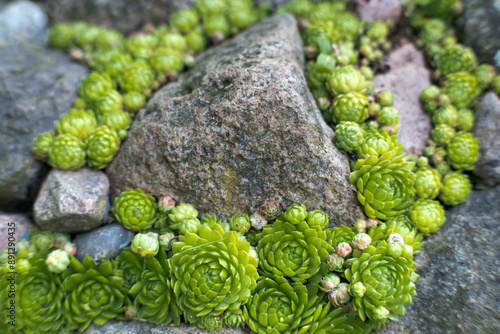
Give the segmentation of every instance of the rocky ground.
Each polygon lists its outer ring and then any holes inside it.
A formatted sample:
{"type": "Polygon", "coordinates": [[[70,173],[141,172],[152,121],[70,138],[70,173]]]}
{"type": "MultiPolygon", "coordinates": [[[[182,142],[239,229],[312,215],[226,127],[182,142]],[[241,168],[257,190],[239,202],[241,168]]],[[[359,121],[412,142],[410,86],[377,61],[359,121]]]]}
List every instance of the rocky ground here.
{"type": "MultiPolygon", "coordinates": [[[[148,22],[162,22],[176,9],[189,5],[193,1],[171,0],[152,1],[111,0],[56,1],[46,0],[35,3],[27,1],[0,2],[0,231],[0,248],[6,244],[6,222],[15,221],[19,238],[34,227],[74,233],[79,259],[87,255],[97,260],[114,257],[131,239],[133,234],[116,224],[107,225],[110,199],[126,187],[140,187],[155,195],[170,195],[182,201],[192,202],[203,213],[216,206],[223,213],[249,210],[262,198],[278,194],[286,205],[298,200],[329,213],[333,223],[350,223],[359,213],[354,191],[348,183],[349,167],[346,157],[331,143],[332,131],[324,122],[305,83],[301,42],[294,20],[290,15],[277,16],[261,23],[222,45],[201,54],[196,66],[156,94],[134,122],[129,137],[106,173],[87,169],[71,172],[51,170],[30,155],[31,143],[37,134],[51,129],[54,121],[69,108],[88,69],[71,61],[64,53],[45,48],[45,39],[50,19],[54,21],[83,19],[129,32],[148,22]]],[[[500,244],[498,236],[500,232],[500,99],[491,92],[482,97],[475,110],[476,121],[474,133],[481,141],[481,158],[474,172],[476,187],[466,202],[448,211],[446,225],[429,238],[416,259],[419,265],[418,295],[404,317],[379,331],[385,333],[497,333],[500,327],[500,244]]],[[[409,40],[399,42],[387,58],[388,71],[375,77],[375,86],[392,90],[402,118],[401,139],[409,153],[421,153],[431,129],[429,118],[420,108],[418,93],[430,83],[430,73],[419,50],[409,40]]],[[[474,48],[480,60],[500,66],[500,6],[497,1],[465,0],[465,12],[459,22],[464,42],[474,48]]],[[[102,327],[91,325],[85,333],[206,333],[190,326],[159,326],[135,320],[131,322],[109,322],[102,327]]],[[[360,15],[367,20],[384,18],[401,19],[401,1],[361,1],[357,1],[360,15]]],[[[270,0],[273,7],[285,1],[270,0]]],[[[225,329],[222,333],[239,333],[225,329]]]]}

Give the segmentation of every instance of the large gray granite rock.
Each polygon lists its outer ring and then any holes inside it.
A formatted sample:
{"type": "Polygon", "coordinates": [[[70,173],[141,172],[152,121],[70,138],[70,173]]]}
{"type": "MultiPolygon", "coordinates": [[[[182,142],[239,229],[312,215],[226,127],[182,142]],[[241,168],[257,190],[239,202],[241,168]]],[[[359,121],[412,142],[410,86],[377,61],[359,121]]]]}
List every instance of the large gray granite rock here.
{"type": "Polygon", "coordinates": [[[23,214],[17,214],[0,212],[0,250],[7,246],[9,241],[9,232],[14,233],[15,243],[20,240],[24,237],[26,238],[30,230],[35,227],[35,226],[29,217],[23,214]],[[15,230],[9,230],[9,228],[13,228],[15,230]]]}
{"type": "Polygon", "coordinates": [[[0,13],[0,182],[0,210],[9,211],[29,208],[36,194],[40,183],[48,169],[31,155],[30,149],[36,136],[53,128],[53,121],[70,108],[74,99],[77,95],[79,83],[88,71],[82,66],[71,62],[67,56],[61,52],[44,49],[47,18],[41,9],[33,3],[23,1],[11,3],[3,7],[0,13]]]}
{"type": "Polygon", "coordinates": [[[401,45],[390,52],[387,59],[387,63],[391,69],[388,72],[376,75],[373,81],[377,90],[390,90],[394,96],[394,105],[398,110],[400,114],[401,127],[398,133],[398,140],[405,145],[405,152],[413,154],[421,155],[429,138],[432,127],[430,116],[422,109],[419,98],[420,91],[431,84],[430,77],[430,71],[426,68],[424,56],[414,45],[406,40],[402,40],[401,45]]]}
{"type": "Polygon", "coordinates": [[[479,179],[479,187],[490,187],[500,183],[500,98],[495,94],[490,92],[483,96],[475,109],[475,123],[473,131],[474,135],[479,138],[481,155],[475,167],[474,173],[479,179]]]}
{"type": "Polygon", "coordinates": [[[206,334],[210,333],[225,334],[245,334],[251,332],[248,330],[236,330],[227,328],[223,328],[222,330],[214,332],[210,332],[206,330],[196,327],[198,326],[182,324],[180,326],[170,325],[157,325],[153,323],[141,321],[132,321],[128,322],[122,321],[109,321],[102,326],[90,325],[82,334],[113,334],[117,333],[138,334],[206,334]]]}
{"type": "Polygon", "coordinates": [[[497,70],[500,70],[500,1],[496,0],[462,0],[464,7],[464,11],[458,20],[458,25],[461,31],[463,40],[465,44],[472,47],[481,63],[484,62],[497,65],[497,70]]]}
{"type": "Polygon", "coordinates": [[[76,171],[69,171],[52,169],[43,184],[38,195],[33,208],[33,214],[35,222],[41,229],[59,232],[79,232],[91,230],[107,222],[110,205],[109,198],[109,182],[107,177],[102,171],[98,171],[87,168],[83,168],[76,171]]]}
{"type": "Polygon", "coordinates": [[[280,196],[284,205],[300,202],[308,207],[327,211],[332,222],[349,224],[362,214],[357,202],[355,190],[349,183],[349,166],[347,157],[339,152],[332,143],[332,130],[325,124],[304,79],[302,46],[295,19],[290,14],[282,14],[263,21],[221,46],[213,48],[199,56],[197,65],[177,81],[162,88],[150,101],[146,109],[140,112],[118,154],[107,170],[114,196],[128,188],[140,187],[147,193],[156,196],[172,196],[176,201],[193,203],[200,212],[212,212],[227,218],[238,212],[250,213],[258,208],[260,201],[280,196]]]}
{"type": "Polygon", "coordinates": [[[135,233],[126,229],[121,224],[112,224],[100,227],[94,230],[77,235],[73,240],[73,242],[76,246],[77,250],[76,256],[81,262],[87,256],[98,262],[117,257],[123,248],[130,244],[134,237],[135,233]]]}
{"type": "Polygon", "coordinates": [[[407,308],[405,316],[401,317],[399,322],[391,322],[380,334],[398,334],[402,333],[421,334],[481,333],[486,334],[497,334],[500,329],[500,209],[500,186],[486,191],[473,191],[465,203],[447,211],[447,222],[438,232],[427,239],[421,253],[416,257],[417,273],[421,276],[416,282],[417,294],[412,305],[407,308]]]}

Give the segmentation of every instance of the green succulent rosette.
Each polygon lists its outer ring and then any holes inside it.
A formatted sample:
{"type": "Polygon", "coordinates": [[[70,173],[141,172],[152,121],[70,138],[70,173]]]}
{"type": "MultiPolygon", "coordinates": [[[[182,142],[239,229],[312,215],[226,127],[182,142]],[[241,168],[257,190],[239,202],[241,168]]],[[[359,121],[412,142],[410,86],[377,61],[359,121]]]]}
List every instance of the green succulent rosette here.
{"type": "Polygon", "coordinates": [[[151,86],[153,82],[155,77],[153,69],[147,63],[139,61],[135,61],[127,65],[125,69],[119,77],[118,81],[120,88],[127,92],[134,91],[142,92],[143,90],[147,89],[151,86]]]}
{"type": "Polygon", "coordinates": [[[219,316],[212,316],[208,315],[208,316],[201,317],[200,321],[197,323],[198,327],[202,329],[206,329],[209,332],[219,331],[222,329],[223,323],[223,319],[219,316]]]}
{"type": "Polygon", "coordinates": [[[48,164],[52,167],[67,170],[75,170],[85,165],[85,144],[78,138],[70,134],[60,134],[54,138],[52,145],[48,152],[48,164]]]}
{"type": "Polygon", "coordinates": [[[446,124],[438,124],[431,132],[431,137],[437,145],[446,146],[451,142],[454,137],[456,133],[455,129],[451,126],[446,124]]]}
{"type": "Polygon", "coordinates": [[[118,78],[125,70],[130,63],[132,62],[132,58],[130,54],[126,53],[119,53],[110,57],[109,61],[108,61],[103,64],[103,68],[102,72],[106,72],[114,79],[118,78]]]}
{"type": "Polygon", "coordinates": [[[215,15],[203,16],[203,26],[205,30],[205,34],[211,38],[215,42],[219,42],[225,39],[229,34],[231,28],[229,22],[224,15],[213,14],[215,15]]]}
{"type": "Polygon", "coordinates": [[[70,109],[68,112],[61,116],[60,120],[55,122],[55,127],[59,134],[67,133],[72,135],[82,140],[84,140],[88,137],[89,133],[97,127],[97,122],[94,114],[92,110],[88,110],[70,109]]]}
{"type": "Polygon", "coordinates": [[[130,230],[136,231],[149,229],[156,221],[155,217],[157,210],[157,205],[155,199],[151,196],[144,193],[141,189],[138,188],[134,190],[128,189],[123,192],[117,197],[115,198],[113,206],[113,213],[116,220],[130,230]]]}
{"type": "Polygon", "coordinates": [[[81,263],[73,257],[69,267],[71,268],[63,273],[62,285],[62,289],[66,297],[63,304],[65,321],[69,329],[83,331],[92,323],[98,325],[102,325],[110,319],[125,319],[123,313],[126,307],[131,303],[123,284],[122,272],[117,269],[116,262],[107,260],[98,265],[88,256],[81,263]]]}
{"type": "Polygon", "coordinates": [[[94,109],[96,117],[98,121],[105,115],[114,111],[118,111],[122,109],[123,101],[123,97],[118,91],[114,90],[107,90],[101,97],[98,101],[94,103],[94,109]]]}
{"type": "Polygon", "coordinates": [[[176,28],[180,31],[184,33],[188,33],[198,24],[199,20],[198,15],[196,11],[192,9],[182,9],[175,12],[171,17],[169,22],[172,27],[176,28]]]}
{"type": "Polygon", "coordinates": [[[477,80],[477,84],[480,89],[483,90],[489,87],[496,75],[496,71],[494,66],[489,64],[482,64],[472,69],[470,72],[477,80]]]}
{"type": "Polygon", "coordinates": [[[384,223],[377,226],[374,226],[369,229],[368,233],[372,240],[372,245],[376,246],[378,242],[385,240],[393,233],[398,233],[403,239],[405,245],[410,245],[413,249],[414,254],[418,253],[420,248],[423,246],[424,242],[422,241],[423,235],[418,233],[417,229],[410,219],[405,215],[399,215],[394,217],[393,217],[384,223]]]}
{"type": "Polygon", "coordinates": [[[104,50],[119,50],[123,49],[124,45],[124,38],[122,34],[118,31],[114,29],[105,28],[101,28],[98,34],[95,39],[95,45],[97,49],[104,50]]]}
{"type": "Polygon", "coordinates": [[[125,44],[127,51],[131,53],[136,60],[143,61],[147,61],[151,55],[154,49],[158,43],[158,39],[155,35],[149,34],[138,34],[131,37],[127,38],[125,44]]]}
{"type": "Polygon", "coordinates": [[[465,202],[465,201],[471,190],[472,186],[469,179],[467,175],[457,171],[455,172],[450,172],[445,175],[442,180],[442,187],[440,191],[439,198],[445,205],[453,206],[465,202]]]}
{"type": "Polygon", "coordinates": [[[403,147],[399,146],[393,150],[386,153],[381,156],[372,155],[365,159],[360,159],[356,162],[354,170],[351,174],[350,178],[350,182],[356,185],[358,190],[357,194],[358,200],[364,207],[364,211],[368,217],[385,220],[391,217],[404,213],[412,202],[414,194],[414,185],[415,175],[412,171],[415,162],[404,161],[403,147]]]}
{"type": "Polygon", "coordinates": [[[179,52],[183,52],[185,51],[187,47],[187,43],[185,37],[181,34],[172,32],[168,32],[160,36],[159,41],[160,39],[160,44],[168,49],[179,52]]]}
{"type": "Polygon", "coordinates": [[[323,231],[312,228],[304,221],[294,224],[278,219],[273,225],[264,227],[263,236],[259,242],[257,247],[257,251],[259,258],[259,270],[261,274],[269,277],[280,276],[287,277],[295,282],[318,281],[328,270],[326,263],[326,259],[334,250],[332,246],[326,242],[327,238],[327,233],[323,231]]]}
{"type": "Polygon", "coordinates": [[[342,121],[351,122],[361,123],[365,121],[368,117],[368,101],[365,95],[355,92],[350,92],[350,93],[338,95],[330,110],[332,117],[333,122],[338,123],[342,121]]]}
{"type": "Polygon", "coordinates": [[[55,135],[55,131],[48,131],[48,132],[40,134],[37,136],[31,149],[31,151],[36,158],[42,161],[46,161],[47,160],[49,155],[49,151],[53,143],[55,135]]]}
{"type": "MultiPolygon", "coordinates": [[[[63,315],[63,310],[62,305],[65,295],[64,291],[60,288],[61,282],[60,276],[50,272],[45,264],[45,259],[50,251],[46,250],[37,252],[28,260],[22,259],[18,256],[16,262],[28,261],[31,266],[29,270],[23,273],[19,273],[16,277],[16,294],[15,298],[17,310],[15,332],[18,333],[57,333],[65,327],[63,315]]],[[[9,300],[5,294],[1,300],[9,300]]]]}
{"type": "Polygon", "coordinates": [[[232,329],[238,329],[245,326],[245,320],[242,309],[239,309],[235,311],[228,311],[224,312],[223,319],[224,325],[232,329]]]}
{"type": "Polygon", "coordinates": [[[83,48],[87,48],[91,47],[99,33],[100,29],[98,26],[81,21],[78,21],[73,26],[75,39],[78,45],[82,46],[83,48]]]}
{"type": "Polygon", "coordinates": [[[476,57],[472,49],[463,46],[459,44],[456,44],[445,47],[438,52],[434,59],[434,63],[437,69],[441,75],[446,75],[458,72],[468,72],[477,65],[476,57]]]}
{"type": "Polygon", "coordinates": [[[453,168],[458,169],[469,170],[473,170],[476,163],[480,156],[478,139],[470,132],[458,132],[448,145],[448,160],[453,168]]]}
{"type": "Polygon", "coordinates": [[[306,209],[305,205],[301,205],[294,203],[286,209],[286,210],[281,216],[276,219],[278,220],[285,221],[290,223],[293,224],[298,224],[305,221],[307,217],[308,213],[306,209]]]}
{"type": "Polygon", "coordinates": [[[358,123],[352,122],[340,122],[335,128],[335,135],[333,139],[336,146],[341,150],[345,152],[353,151],[359,148],[364,141],[364,137],[363,132],[361,128],[358,123]]]}
{"type": "Polygon", "coordinates": [[[300,283],[289,283],[287,279],[281,276],[274,276],[273,278],[265,277],[260,277],[251,297],[243,308],[246,322],[253,333],[265,334],[266,333],[291,333],[295,334],[302,333],[300,327],[310,324],[312,316],[316,309],[313,307],[318,298],[317,285],[312,284],[304,285],[300,283]]]}
{"type": "Polygon", "coordinates": [[[328,214],[322,211],[318,210],[313,210],[308,212],[306,219],[307,224],[311,227],[320,230],[320,231],[325,229],[328,227],[329,221],[328,214]]]}
{"type": "Polygon", "coordinates": [[[372,129],[364,133],[364,141],[359,147],[356,151],[360,157],[364,157],[367,155],[382,155],[392,150],[397,147],[398,143],[396,135],[391,136],[383,129],[372,129]]]}
{"type": "Polygon", "coordinates": [[[400,122],[399,113],[397,109],[392,107],[384,107],[379,111],[377,115],[377,119],[378,123],[382,126],[390,133],[395,133],[399,130],[400,126],[400,122]]]}
{"type": "Polygon", "coordinates": [[[446,81],[442,89],[443,94],[446,94],[450,99],[453,105],[460,109],[474,106],[477,102],[477,98],[481,92],[477,84],[477,79],[472,75],[466,72],[458,72],[446,76],[446,81]]]}
{"type": "Polygon", "coordinates": [[[366,80],[359,70],[355,69],[352,65],[336,67],[331,73],[328,78],[326,83],[327,87],[334,96],[340,94],[345,94],[350,92],[354,92],[363,93],[366,89],[366,80]]]}
{"type": "Polygon", "coordinates": [[[182,71],[184,64],[183,59],[179,51],[166,47],[160,47],[155,50],[152,55],[150,59],[151,66],[159,73],[163,73],[172,72],[176,73],[182,71]]]}
{"type": "Polygon", "coordinates": [[[99,125],[103,125],[114,131],[118,134],[119,139],[121,140],[125,139],[128,135],[128,130],[131,124],[131,119],[129,113],[125,112],[121,110],[114,110],[103,114],[99,119],[99,125]]]}
{"type": "Polygon", "coordinates": [[[458,118],[458,112],[456,108],[452,105],[448,105],[440,108],[435,111],[433,115],[432,120],[435,125],[445,124],[450,126],[453,127],[456,125],[458,118]]]}
{"type": "Polygon", "coordinates": [[[97,169],[104,169],[112,160],[116,154],[120,145],[120,140],[116,132],[105,125],[101,125],[91,132],[88,137],[87,142],[86,154],[87,156],[87,166],[97,169]]]}
{"type": "Polygon", "coordinates": [[[245,214],[240,213],[236,213],[230,220],[230,226],[232,230],[238,232],[242,234],[245,234],[250,229],[251,225],[249,216],[245,214]]]}
{"type": "Polygon", "coordinates": [[[437,170],[427,167],[422,167],[417,170],[416,175],[414,187],[415,193],[419,198],[428,199],[433,199],[437,197],[442,186],[441,180],[441,176],[437,170]]]}
{"type": "Polygon", "coordinates": [[[471,131],[473,127],[474,123],[474,113],[469,109],[463,108],[458,111],[457,129],[461,131],[471,131]]]}
{"type": "Polygon", "coordinates": [[[174,293],[170,278],[171,272],[166,253],[161,248],[156,256],[145,260],[145,270],[141,273],[141,277],[131,288],[129,292],[134,298],[134,305],[137,309],[137,317],[156,322],[156,324],[168,324],[172,322],[179,325],[181,320],[182,310],[177,303],[176,295],[174,293]]]}
{"type": "Polygon", "coordinates": [[[205,36],[201,34],[194,31],[191,31],[186,37],[186,41],[188,45],[189,48],[195,52],[200,52],[204,50],[206,46],[205,36]]]}
{"type": "Polygon", "coordinates": [[[145,271],[145,259],[136,253],[132,252],[131,247],[126,247],[122,249],[120,254],[116,259],[118,269],[122,271],[124,282],[124,288],[128,289],[138,282],[141,278],[142,273],[145,271]]]}
{"type": "Polygon", "coordinates": [[[180,203],[180,204],[173,208],[168,215],[169,219],[173,224],[169,226],[174,229],[178,229],[178,225],[177,224],[181,223],[182,220],[189,218],[197,218],[198,214],[198,212],[192,204],[186,203],[180,203]]]}
{"type": "Polygon", "coordinates": [[[146,101],[145,97],[142,93],[135,91],[130,91],[123,96],[125,108],[131,112],[134,113],[141,109],[146,103],[146,101]]]}
{"type": "Polygon", "coordinates": [[[418,229],[421,232],[425,235],[429,235],[431,233],[435,233],[446,221],[445,213],[443,208],[439,201],[424,199],[418,199],[412,206],[408,211],[408,215],[412,222],[418,229]]]}
{"type": "Polygon", "coordinates": [[[262,237],[263,236],[262,231],[258,230],[254,228],[250,228],[250,229],[245,235],[246,238],[252,247],[257,247],[258,243],[262,237]]]}
{"type": "Polygon", "coordinates": [[[415,286],[411,279],[417,264],[410,258],[399,256],[395,257],[391,255],[389,246],[386,241],[382,241],[376,247],[372,246],[368,246],[364,251],[355,250],[353,253],[353,258],[349,260],[350,266],[345,272],[345,276],[352,286],[360,282],[366,289],[363,295],[352,293],[354,309],[358,312],[360,318],[364,321],[367,319],[378,329],[389,320],[398,320],[398,315],[404,315],[404,306],[412,303],[412,297],[416,295],[415,286]]]}
{"type": "Polygon", "coordinates": [[[345,226],[346,225],[341,225],[327,230],[327,241],[333,248],[337,247],[337,245],[343,242],[348,242],[346,243],[351,244],[356,234],[355,230],[353,228],[345,226]]]}
{"type": "Polygon", "coordinates": [[[91,72],[88,76],[83,79],[81,84],[79,88],[80,96],[86,100],[91,102],[95,102],[99,100],[106,92],[106,91],[114,89],[114,82],[108,74],[106,73],[91,72]]]}
{"type": "Polygon", "coordinates": [[[47,41],[49,46],[59,49],[68,49],[72,46],[73,36],[74,35],[72,26],[68,24],[62,23],[58,23],[51,28],[49,32],[48,39],[47,41]]]}
{"type": "Polygon", "coordinates": [[[173,243],[173,256],[170,260],[172,271],[172,285],[178,300],[179,306],[197,317],[221,315],[226,310],[238,310],[240,306],[248,301],[256,284],[258,276],[257,269],[257,260],[249,255],[250,245],[245,241],[239,241],[237,233],[224,231],[220,225],[216,224],[212,227],[202,224],[197,234],[187,233],[182,241],[173,243]]]}

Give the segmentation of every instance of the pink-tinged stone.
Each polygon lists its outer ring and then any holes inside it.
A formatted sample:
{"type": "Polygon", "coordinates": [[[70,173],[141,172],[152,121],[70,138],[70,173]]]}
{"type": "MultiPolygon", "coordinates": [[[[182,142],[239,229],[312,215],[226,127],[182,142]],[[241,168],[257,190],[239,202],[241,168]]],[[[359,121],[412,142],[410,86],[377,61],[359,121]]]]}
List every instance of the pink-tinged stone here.
{"type": "Polygon", "coordinates": [[[430,78],[431,72],[426,67],[423,53],[417,49],[415,45],[404,39],[398,47],[391,51],[388,56],[387,63],[391,69],[388,72],[376,75],[373,81],[377,90],[390,90],[394,96],[394,107],[398,109],[400,115],[401,127],[398,133],[398,140],[405,145],[405,152],[409,154],[414,154],[421,155],[429,138],[432,127],[430,116],[424,111],[420,102],[419,95],[423,89],[431,84],[430,78]]]}

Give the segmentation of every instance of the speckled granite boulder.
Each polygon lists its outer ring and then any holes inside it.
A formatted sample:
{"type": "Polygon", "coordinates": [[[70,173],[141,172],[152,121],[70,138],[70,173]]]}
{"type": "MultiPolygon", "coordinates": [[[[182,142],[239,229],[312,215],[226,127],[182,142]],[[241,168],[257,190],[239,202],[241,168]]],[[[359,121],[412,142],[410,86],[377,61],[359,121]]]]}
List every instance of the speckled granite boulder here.
{"type": "Polygon", "coordinates": [[[76,256],[81,262],[87,255],[98,262],[108,259],[114,258],[118,256],[123,248],[130,244],[135,234],[134,232],[127,230],[120,224],[112,224],[100,227],[92,231],[80,234],[75,237],[73,241],[77,248],[76,256]]]}
{"type": "Polygon", "coordinates": [[[251,332],[248,330],[235,330],[227,328],[223,328],[222,330],[213,332],[198,328],[197,326],[181,324],[180,326],[170,325],[167,326],[163,325],[158,325],[149,322],[137,321],[124,322],[110,320],[102,326],[90,325],[89,328],[84,331],[83,334],[113,334],[117,333],[138,334],[206,334],[210,333],[223,334],[246,334],[251,332]]]}
{"type": "Polygon", "coordinates": [[[376,75],[373,81],[377,89],[384,90],[390,90],[394,96],[394,105],[400,113],[401,127],[398,133],[398,140],[405,145],[405,152],[414,154],[421,155],[430,136],[430,132],[432,128],[430,116],[423,110],[419,100],[419,95],[422,89],[430,85],[430,71],[426,68],[424,56],[413,44],[403,39],[400,45],[389,53],[387,63],[391,69],[387,72],[382,74],[376,75]]]}
{"type": "Polygon", "coordinates": [[[14,237],[16,241],[20,240],[24,237],[28,235],[29,231],[33,228],[35,228],[35,226],[29,217],[23,214],[17,214],[0,212],[0,250],[1,250],[8,245],[8,240],[9,236],[8,232],[13,232],[8,228],[14,228],[14,237]]]}
{"type": "Polygon", "coordinates": [[[481,155],[475,167],[474,173],[479,179],[479,187],[490,187],[500,183],[500,99],[496,94],[489,92],[483,97],[475,108],[475,123],[473,131],[474,135],[479,138],[480,144],[480,151],[481,155]]]}
{"type": "Polygon", "coordinates": [[[52,169],[44,182],[35,202],[33,210],[34,221],[41,229],[59,232],[79,232],[91,230],[107,222],[110,205],[109,200],[109,182],[107,177],[102,171],[98,171],[87,168],[83,168],[76,171],[67,171],[52,169]]]}
{"type": "Polygon", "coordinates": [[[438,232],[427,238],[421,253],[415,258],[418,264],[417,273],[421,276],[417,281],[417,295],[410,306],[406,308],[406,315],[400,318],[400,322],[391,322],[379,334],[398,334],[402,333],[421,334],[477,333],[492,334],[498,333],[500,328],[500,238],[500,186],[486,191],[473,191],[465,203],[447,211],[447,222],[438,232]]]}
{"type": "Polygon", "coordinates": [[[250,213],[258,208],[260,201],[278,196],[286,206],[296,202],[328,212],[332,222],[351,224],[361,213],[353,188],[348,182],[349,170],[348,158],[337,150],[331,141],[332,131],[323,120],[304,79],[301,42],[294,18],[287,13],[264,21],[221,46],[213,48],[199,56],[197,65],[177,81],[162,88],[150,101],[147,108],[140,112],[117,156],[107,170],[111,184],[113,197],[128,188],[141,187],[145,192],[157,197],[164,195],[172,196],[176,201],[193,203],[200,212],[213,212],[227,218],[237,212],[250,213]]]}
{"type": "Polygon", "coordinates": [[[53,122],[69,109],[77,95],[79,83],[88,71],[84,66],[73,63],[63,52],[45,49],[46,26],[47,18],[40,7],[30,2],[23,1],[5,5],[0,12],[0,185],[0,210],[8,211],[17,210],[28,210],[48,169],[31,155],[30,151],[34,138],[40,133],[53,129],[53,122]]]}
{"type": "Polygon", "coordinates": [[[500,1],[496,0],[462,0],[464,7],[464,11],[458,20],[458,25],[461,31],[463,40],[465,44],[473,48],[477,56],[480,63],[484,62],[497,65],[497,70],[500,70],[500,1]]]}

